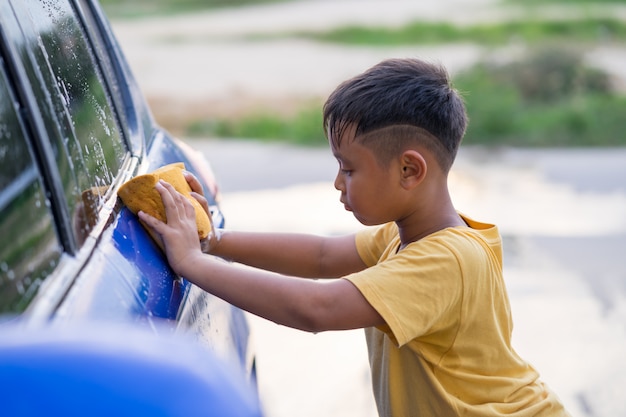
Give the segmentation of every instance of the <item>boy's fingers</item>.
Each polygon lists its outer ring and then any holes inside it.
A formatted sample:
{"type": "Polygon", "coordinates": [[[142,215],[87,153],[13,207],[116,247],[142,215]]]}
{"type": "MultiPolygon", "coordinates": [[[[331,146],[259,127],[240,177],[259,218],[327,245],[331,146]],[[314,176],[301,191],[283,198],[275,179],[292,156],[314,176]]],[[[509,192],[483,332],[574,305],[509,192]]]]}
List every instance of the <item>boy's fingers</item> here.
{"type": "Polygon", "coordinates": [[[160,233],[161,226],[165,225],[166,224],[162,222],[149,214],[144,212],[145,211],[139,211],[137,214],[140,219],[151,228],[157,232],[160,233]]]}
{"type": "Polygon", "coordinates": [[[192,191],[198,194],[203,196],[203,190],[202,186],[199,181],[195,175],[188,171],[184,171],[183,174],[190,187],[192,191]]]}
{"type": "Polygon", "coordinates": [[[188,171],[184,171],[183,174],[190,187],[192,191],[191,193],[192,197],[196,199],[200,204],[206,213],[210,216],[210,212],[208,202],[204,194],[202,186],[200,182],[195,175],[188,171]]]}
{"type": "Polygon", "coordinates": [[[204,210],[209,216],[210,218],[210,213],[209,209],[208,202],[205,197],[201,194],[197,193],[193,191],[192,190],[191,195],[195,200],[197,200],[204,210]]]}
{"type": "Polygon", "coordinates": [[[174,187],[170,184],[162,180],[159,180],[155,187],[161,196],[162,201],[165,208],[166,214],[166,218],[168,213],[172,210],[176,210],[177,206],[176,202],[177,194],[179,194],[174,187]]]}
{"type": "Polygon", "coordinates": [[[157,190],[161,195],[161,197],[168,196],[171,200],[172,196],[176,191],[172,185],[161,179],[162,180],[159,180],[155,186],[157,190]]]}
{"type": "Polygon", "coordinates": [[[195,218],[195,210],[189,200],[180,193],[170,184],[162,180],[157,183],[156,187],[160,194],[165,208],[167,219],[174,218],[178,219],[194,215],[195,218]],[[178,210],[182,208],[182,212],[178,210]]]}

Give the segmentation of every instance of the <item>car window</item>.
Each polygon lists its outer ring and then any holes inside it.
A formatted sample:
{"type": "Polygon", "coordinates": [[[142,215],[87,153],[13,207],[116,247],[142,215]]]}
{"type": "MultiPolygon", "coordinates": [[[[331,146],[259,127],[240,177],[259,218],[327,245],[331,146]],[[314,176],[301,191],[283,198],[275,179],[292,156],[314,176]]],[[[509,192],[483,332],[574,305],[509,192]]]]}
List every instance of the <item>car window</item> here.
{"type": "Polygon", "coordinates": [[[5,29],[11,40],[23,39],[23,43],[18,47],[18,54],[29,82],[53,151],[76,241],[79,245],[94,225],[95,215],[103,203],[108,188],[117,176],[127,154],[127,150],[110,97],[99,66],[74,8],[68,1],[15,0],[11,3],[17,24],[9,25],[5,29]]]}
{"type": "MultiPolygon", "coordinates": [[[[97,5],[88,0],[76,0],[75,4],[84,22],[84,29],[87,33],[91,42],[93,52],[96,56],[102,72],[107,83],[108,90],[115,107],[122,110],[117,112],[122,130],[128,142],[133,141],[133,136],[130,130],[136,129],[136,119],[135,109],[128,105],[133,99],[124,79],[124,64],[123,57],[117,56],[116,43],[113,33],[108,33],[106,16],[103,16],[104,22],[99,19],[97,5]]],[[[135,145],[139,153],[143,144],[139,143],[135,145]]]]}
{"type": "Polygon", "coordinates": [[[21,312],[33,297],[44,278],[54,269],[61,255],[62,250],[55,231],[53,218],[40,180],[40,176],[18,115],[15,97],[9,88],[4,62],[0,56],[0,235],[2,239],[0,246],[0,314],[21,312]]]}

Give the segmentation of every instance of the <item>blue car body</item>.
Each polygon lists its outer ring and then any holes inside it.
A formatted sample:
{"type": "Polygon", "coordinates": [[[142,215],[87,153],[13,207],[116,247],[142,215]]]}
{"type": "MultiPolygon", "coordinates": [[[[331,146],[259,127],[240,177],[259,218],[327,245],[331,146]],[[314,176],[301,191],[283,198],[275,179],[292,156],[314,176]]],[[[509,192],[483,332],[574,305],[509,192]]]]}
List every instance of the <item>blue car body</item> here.
{"type": "Polygon", "coordinates": [[[101,323],[115,323],[141,327],[156,333],[183,333],[209,348],[225,361],[238,364],[250,380],[254,381],[254,359],[246,317],[242,311],[194,286],[171,270],[163,254],[137,219],[117,198],[116,191],[126,180],[170,163],[181,162],[200,179],[217,225],[224,227],[224,220],[219,209],[219,192],[208,163],[203,156],[161,128],[154,120],[102,10],[96,0],[4,0],[0,5],[0,202],[0,233],[4,234],[0,249],[0,320],[27,326],[50,324],[65,327],[87,323],[96,328],[101,323]],[[86,67],[93,67],[91,76],[80,78],[86,67]],[[81,199],[89,189],[92,197],[81,199]]]}

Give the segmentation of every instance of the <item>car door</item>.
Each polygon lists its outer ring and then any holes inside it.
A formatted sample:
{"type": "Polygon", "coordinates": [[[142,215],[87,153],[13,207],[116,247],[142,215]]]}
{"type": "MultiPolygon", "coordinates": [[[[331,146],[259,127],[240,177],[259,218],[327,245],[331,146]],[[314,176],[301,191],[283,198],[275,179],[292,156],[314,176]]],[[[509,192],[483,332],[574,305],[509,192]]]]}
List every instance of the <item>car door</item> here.
{"type": "MultiPolygon", "coordinates": [[[[62,256],[58,257],[53,273],[45,279],[47,287],[57,283],[60,298],[88,257],[93,241],[92,231],[101,228],[107,214],[105,208],[115,205],[114,185],[124,178],[119,173],[131,168],[133,161],[101,69],[79,19],[77,9],[68,1],[44,2],[26,1],[3,2],[1,6],[4,72],[7,89],[13,90],[5,97],[10,97],[15,111],[14,119],[6,123],[21,127],[22,137],[37,168],[39,186],[43,192],[38,203],[50,209],[58,244],[62,249],[62,256]]],[[[20,303],[23,308],[35,299],[43,280],[23,272],[23,277],[16,281],[27,287],[20,303]]],[[[6,139],[6,146],[12,146],[13,136],[6,139]]],[[[34,249],[27,253],[38,254],[39,250],[34,249]]],[[[21,229],[18,234],[29,233],[21,229]]]]}
{"type": "Polygon", "coordinates": [[[5,57],[0,55],[0,233],[4,242],[0,247],[0,314],[16,314],[25,310],[44,280],[55,270],[61,259],[63,248],[56,232],[54,217],[47,197],[39,167],[36,162],[30,139],[21,118],[21,107],[12,88],[5,57]]]}
{"type": "Polygon", "coordinates": [[[156,329],[168,323],[168,328],[185,328],[225,356],[237,359],[249,372],[253,373],[253,358],[248,342],[248,326],[242,311],[196,288],[172,272],[163,255],[132,213],[120,205],[115,192],[129,178],[168,163],[182,162],[203,180],[219,226],[222,222],[206,163],[198,160],[198,154],[170,136],[154,123],[104,17],[96,3],[88,0],[58,0],[47,2],[36,0],[8,0],[0,3],[0,163],[0,231],[13,240],[0,243],[0,314],[26,316],[33,321],[105,320],[146,325],[156,329]]]}

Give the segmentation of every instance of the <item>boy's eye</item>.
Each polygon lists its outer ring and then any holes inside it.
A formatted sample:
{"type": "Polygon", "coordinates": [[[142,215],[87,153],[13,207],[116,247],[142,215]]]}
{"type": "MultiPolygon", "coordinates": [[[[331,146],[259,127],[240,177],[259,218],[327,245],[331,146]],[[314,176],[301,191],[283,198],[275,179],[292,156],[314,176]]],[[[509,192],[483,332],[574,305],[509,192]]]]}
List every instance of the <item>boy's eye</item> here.
{"type": "Polygon", "coordinates": [[[346,175],[349,176],[352,172],[353,170],[345,166],[344,162],[338,159],[339,165],[339,171],[342,175],[346,175]]]}

